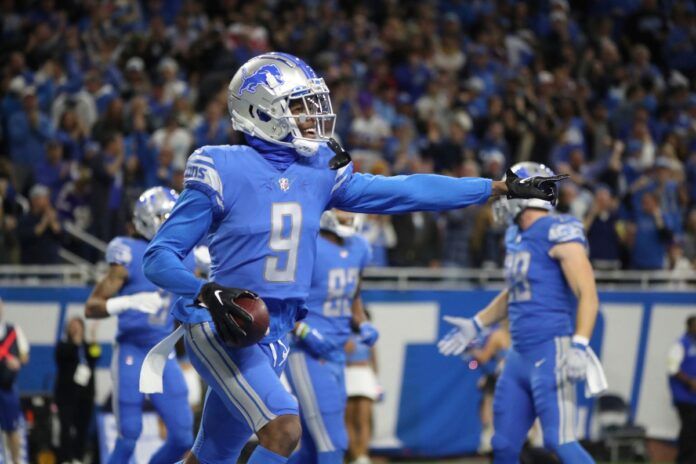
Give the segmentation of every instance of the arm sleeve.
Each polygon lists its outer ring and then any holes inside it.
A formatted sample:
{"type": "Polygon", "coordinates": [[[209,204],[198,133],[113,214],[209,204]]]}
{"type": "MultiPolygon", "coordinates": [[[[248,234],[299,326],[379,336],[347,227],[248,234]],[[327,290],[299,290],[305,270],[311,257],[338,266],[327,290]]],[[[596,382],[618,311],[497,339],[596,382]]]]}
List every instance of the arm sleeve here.
{"type": "Polygon", "coordinates": [[[667,365],[667,370],[669,375],[672,376],[676,375],[680,370],[681,365],[684,358],[684,349],[681,343],[676,342],[671,348],[668,354],[667,365]]]}
{"type": "Polygon", "coordinates": [[[161,227],[151,242],[146,251],[143,262],[143,269],[146,277],[156,285],[168,291],[192,300],[200,293],[200,289],[205,282],[194,275],[185,265],[183,261],[190,252],[207,232],[212,222],[211,202],[207,195],[198,190],[185,189],[179,198],[170,216],[161,227]]]}
{"type": "Polygon", "coordinates": [[[491,195],[492,183],[491,179],[473,178],[456,178],[431,174],[421,174],[385,177],[368,174],[354,173],[349,178],[341,180],[338,176],[334,193],[330,205],[352,212],[395,214],[416,211],[438,211],[461,208],[474,204],[484,203],[491,195]]]}

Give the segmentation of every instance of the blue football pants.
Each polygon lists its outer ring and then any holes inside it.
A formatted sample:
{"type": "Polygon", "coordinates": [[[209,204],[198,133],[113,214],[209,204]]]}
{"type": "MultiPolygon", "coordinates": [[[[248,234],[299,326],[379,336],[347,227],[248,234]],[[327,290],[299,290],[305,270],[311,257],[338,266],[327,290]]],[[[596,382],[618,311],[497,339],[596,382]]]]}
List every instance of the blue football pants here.
{"type": "MultiPolygon", "coordinates": [[[[140,369],[149,348],[123,343],[115,345],[112,363],[113,397],[112,403],[118,429],[118,435],[114,449],[109,459],[109,464],[124,464],[129,463],[134,452],[136,443],[142,431],[142,408],[145,397],[139,390],[140,369]]],[[[193,418],[191,409],[188,403],[188,390],[181,369],[173,355],[167,362],[163,375],[163,393],[149,395],[150,400],[166,426],[167,436],[165,443],[151,458],[150,464],[167,464],[180,460],[193,443],[193,418]]]]}
{"type": "Polygon", "coordinates": [[[503,371],[496,385],[494,397],[494,427],[495,431],[492,441],[495,464],[510,464],[519,462],[519,455],[528,433],[536,417],[540,418],[544,439],[544,447],[555,453],[563,463],[594,463],[593,458],[577,443],[575,431],[576,395],[576,385],[566,380],[563,371],[557,368],[570,347],[570,337],[557,337],[522,353],[510,349],[503,371]]]}
{"type": "Polygon", "coordinates": [[[294,454],[289,462],[293,464],[342,464],[348,443],[345,421],[346,393],[344,371],[344,364],[316,359],[298,347],[294,348],[288,359],[287,378],[300,404],[300,416],[303,430],[300,450],[294,454]]]}
{"type": "Polygon", "coordinates": [[[268,344],[258,344],[242,348],[232,348],[223,343],[211,322],[194,324],[186,324],[185,342],[192,364],[209,386],[204,406],[201,425],[193,447],[193,452],[200,463],[235,463],[242,449],[252,434],[280,415],[299,415],[297,402],[282,384],[279,377],[287,359],[289,349],[281,340],[268,344]]]}

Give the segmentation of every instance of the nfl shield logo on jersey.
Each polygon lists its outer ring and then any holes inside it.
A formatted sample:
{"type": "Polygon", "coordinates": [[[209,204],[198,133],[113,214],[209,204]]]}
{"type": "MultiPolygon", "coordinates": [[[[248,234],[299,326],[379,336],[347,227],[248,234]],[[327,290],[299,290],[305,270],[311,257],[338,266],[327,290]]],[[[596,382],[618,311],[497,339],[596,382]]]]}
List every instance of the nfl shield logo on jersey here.
{"type": "Polygon", "coordinates": [[[280,189],[284,192],[289,190],[290,186],[290,183],[288,178],[283,177],[278,180],[280,189]]]}

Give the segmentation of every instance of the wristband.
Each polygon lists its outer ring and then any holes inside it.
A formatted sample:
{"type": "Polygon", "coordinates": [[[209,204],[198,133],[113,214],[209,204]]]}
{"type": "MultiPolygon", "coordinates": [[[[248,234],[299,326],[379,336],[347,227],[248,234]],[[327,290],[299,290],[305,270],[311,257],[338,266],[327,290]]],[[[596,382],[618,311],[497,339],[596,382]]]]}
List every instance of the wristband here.
{"type": "Polygon", "coordinates": [[[585,347],[586,349],[589,344],[589,339],[583,336],[579,335],[575,334],[577,335],[573,335],[572,340],[572,344],[574,345],[578,345],[582,346],[583,350],[585,347]]]}
{"type": "Polygon", "coordinates": [[[477,333],[481,333],[484,327],[484,326],[480,319],[478,315],[477,315],[472,319],[476,329],[477,333]]]}
{"type": "Polygon", "coordinates": [[[106,312],[113,316],[117,315],[131,307],[131,300],[129,296],[122,296],[110,298],[106,300],[106,312]]]}
{"type": "Polygon", "coordinates": [[[310,326],[304,322],[299,322],[301,323],[298,323],[293,333],[301,339],[303,339],[307,337],[311,330],[310,326]]]}

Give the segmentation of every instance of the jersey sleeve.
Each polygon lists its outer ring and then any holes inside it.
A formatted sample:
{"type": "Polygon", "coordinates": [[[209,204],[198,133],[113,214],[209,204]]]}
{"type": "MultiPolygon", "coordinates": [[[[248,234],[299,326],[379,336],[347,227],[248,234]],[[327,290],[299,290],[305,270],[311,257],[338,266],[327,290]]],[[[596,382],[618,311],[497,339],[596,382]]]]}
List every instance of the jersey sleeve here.
{"type": "Polygon", "coordinates": [[[106,262],[109,264],[117,264],[128,268],[132,261],[132,250],[128,243],[127,243],[120,238],[115,238],[108,244],[106,252],[106,262]]]}
{"type": "Polygon", "coordinates": [[[352,173],[352,166],[350,163],[343,172],[337,171],[329,207],[336,207],[353,212],[384,214],[396,214],[417,211],[441,211],[460,208],[475,204],[485,203],[491,195],[492,185],[491,179],[475,178],[457,178],[433,174],[417,174],[405,176],[385,176],[357,173],[352,173]]]}
{"type": "Polygon", "coordinates": [[[209,199],[214,217],[220,216],[224,212],[225,204],[224,206],[223,184],[213,158],[204,148],[200,148],[193,152],[187,161],[184,177],[184,187],[190,189],[197,190],[205,194],[209,199]]]}
{"type": "Polygon", "coordinates": [[[191,251],[208,231],[212,221],[212,215],[208,197],[196,189],[185,189],[179,198],[170,216],[162,225],[146,250],[143,261],[143,270],[147,278],[156,285],[172,293],[192,299],[196,297],[205,281],[197,278],[184,262],[191,251]]]}
{"type": "Polygon", "coordinates": [[[587,241],[584,230],[583,224],[578,220],[574,218],[564,218],[563,220],[555,222],[549,226],[548,239],[551,244],[560,244],[564,243],[577,242],[587,246],[587,241]]]}

